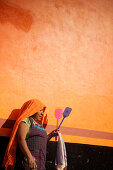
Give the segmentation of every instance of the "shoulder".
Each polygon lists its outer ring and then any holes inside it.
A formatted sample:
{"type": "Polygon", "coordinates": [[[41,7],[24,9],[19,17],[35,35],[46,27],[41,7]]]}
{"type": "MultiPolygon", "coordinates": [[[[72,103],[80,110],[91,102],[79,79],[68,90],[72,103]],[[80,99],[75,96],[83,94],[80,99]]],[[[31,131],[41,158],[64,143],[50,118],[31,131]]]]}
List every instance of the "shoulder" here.
{"type": "Polygon", "coordinates": [[[23,120],[21,121],[25,123],[26,123],[26,126],[27,124],[30,128],[31,124],[29,117],[28,117],[23,120]]]}

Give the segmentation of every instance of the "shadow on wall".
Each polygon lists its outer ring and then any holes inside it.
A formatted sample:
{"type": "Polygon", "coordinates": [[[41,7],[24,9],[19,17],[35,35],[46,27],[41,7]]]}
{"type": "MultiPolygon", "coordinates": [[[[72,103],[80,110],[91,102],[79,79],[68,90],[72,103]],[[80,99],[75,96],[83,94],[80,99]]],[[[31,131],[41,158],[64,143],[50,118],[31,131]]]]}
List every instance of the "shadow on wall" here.
{"type": "Polygon", "coordinates": [[[15,29],[20,29],[25,32],[28,32],[30,29],[33,22],[33,18],[29,10],[23,9],[14,4],[6,2],[5,2],[1,0],[0,3],[0,23],[2,23],[3,24],[8,22],[12,24],[17,28],[15,29]]]}
{"type": "Polygon", "coordinates": [[[20,112],[20,109],[14,109],[11,113],[8,118],[1,127],[2,128],[7,128],[12,129],[16,119],[17,119],[18,116],[20,112]]]}

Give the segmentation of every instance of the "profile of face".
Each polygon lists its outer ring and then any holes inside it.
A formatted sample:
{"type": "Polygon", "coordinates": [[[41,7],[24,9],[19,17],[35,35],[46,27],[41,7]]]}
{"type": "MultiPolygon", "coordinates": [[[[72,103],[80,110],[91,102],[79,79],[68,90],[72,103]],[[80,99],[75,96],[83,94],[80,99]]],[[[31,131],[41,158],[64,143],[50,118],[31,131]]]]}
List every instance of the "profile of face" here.
{"type": "Polygon", "coordinates": [[[44,107],[43,109],[35,113],[33,117],[36,119],[34,120],[41,121],[42,120],[44,113],[44,107]]]}

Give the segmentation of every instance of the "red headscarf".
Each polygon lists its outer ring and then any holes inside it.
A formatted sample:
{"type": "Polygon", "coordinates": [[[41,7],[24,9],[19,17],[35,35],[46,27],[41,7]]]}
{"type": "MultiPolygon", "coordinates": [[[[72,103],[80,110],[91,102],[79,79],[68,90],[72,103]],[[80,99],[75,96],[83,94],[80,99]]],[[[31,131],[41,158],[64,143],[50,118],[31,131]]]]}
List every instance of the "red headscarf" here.
{"type": "Polygon", "coordinates": [[[19,125],[21,121],[30,116],[31,116],[37,112],[43,109],[43,107],[45,112],[46,107],[43,103],[36,99],[31,99],[33,100],[30,100],[24,103],[20,110],[18,114],[17,119],[14,125],[10,139],[9,143],[6,150],[3,163],[3,166],[5,166],[5,170],[7,170],[9,165],[10,167],[11,165],[11,169],[14,169],[15,164],[16,160],[16,152],[17,142],[16,133],[19,125]]]}

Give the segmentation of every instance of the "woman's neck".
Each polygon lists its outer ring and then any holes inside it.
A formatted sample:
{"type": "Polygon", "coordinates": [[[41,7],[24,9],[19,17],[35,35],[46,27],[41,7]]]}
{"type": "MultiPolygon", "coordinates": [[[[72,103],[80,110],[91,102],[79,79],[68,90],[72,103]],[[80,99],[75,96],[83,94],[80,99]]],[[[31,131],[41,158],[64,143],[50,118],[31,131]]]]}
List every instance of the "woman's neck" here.
{"type": "Polygon", "coordinates": [[[41,124],[39,122],[36,118],[32,117],[31,117],[35,122],[36,123],[39,125],[41,124]]]}

